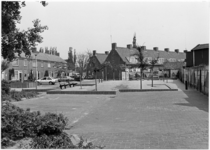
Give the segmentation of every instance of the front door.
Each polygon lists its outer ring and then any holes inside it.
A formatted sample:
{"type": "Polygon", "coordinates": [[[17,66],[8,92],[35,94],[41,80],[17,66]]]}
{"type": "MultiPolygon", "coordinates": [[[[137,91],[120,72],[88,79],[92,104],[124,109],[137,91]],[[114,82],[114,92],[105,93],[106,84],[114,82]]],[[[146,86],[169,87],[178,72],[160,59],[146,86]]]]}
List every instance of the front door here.
{"type": "Polygon", "coordinates": [[[22,81],[22,73],[19,73],[19,81],[22,81]]]}

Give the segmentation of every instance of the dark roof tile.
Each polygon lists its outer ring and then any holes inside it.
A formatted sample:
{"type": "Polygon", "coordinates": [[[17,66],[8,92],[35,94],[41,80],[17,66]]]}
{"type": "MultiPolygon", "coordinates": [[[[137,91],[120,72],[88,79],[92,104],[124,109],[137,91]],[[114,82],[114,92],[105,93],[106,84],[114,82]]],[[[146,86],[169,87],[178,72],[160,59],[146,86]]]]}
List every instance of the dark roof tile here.
{"type": "Polygon", "coordinates": [[[101,64],[104,63],[104,62],[106,59],[108,55],[100,53],[96,53],[96,56],[99,61],[101,64]]]}
{"type": "MultiPolygon", "coordinates": [[[[182,59],[186,59],[186,54],[182,52],[176,53],[178,52],[170,52],[170,51],[168,52],[159,50],[157,51],[146,49],[144,52],[145,57],[149,57],[156,58],[159,56],[159,58],[163,58],[170,59],[168,58],[182,59]]],[[[116,50],[120,56],[126,64],[129,64],[129,62],[127,58],[139,52],[136,49],[132,48],[130,49],[122,47],[117,47],[116,50]]]]}
{"type": "Polygon", "coordinates": [[[209,50],[209,44],[198,44],[197,46],[192,49],[192,52],[194,50],[207,49],[208,48],[209,50]]]}

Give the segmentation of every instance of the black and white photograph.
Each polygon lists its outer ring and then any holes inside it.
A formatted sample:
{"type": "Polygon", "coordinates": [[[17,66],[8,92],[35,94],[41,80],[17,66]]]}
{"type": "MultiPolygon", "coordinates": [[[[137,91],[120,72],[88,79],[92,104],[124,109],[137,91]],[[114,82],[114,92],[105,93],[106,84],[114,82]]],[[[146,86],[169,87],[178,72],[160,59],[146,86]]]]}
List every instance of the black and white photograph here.
{"type": "Polygon", "coordinates": [[[209,149],[209,48],[210,2],[206,0],[100,0],[52,0],[45,1],[28,0],[24,1],[1,1],[1,116],[1,149],[8,149],[209,149]]]}

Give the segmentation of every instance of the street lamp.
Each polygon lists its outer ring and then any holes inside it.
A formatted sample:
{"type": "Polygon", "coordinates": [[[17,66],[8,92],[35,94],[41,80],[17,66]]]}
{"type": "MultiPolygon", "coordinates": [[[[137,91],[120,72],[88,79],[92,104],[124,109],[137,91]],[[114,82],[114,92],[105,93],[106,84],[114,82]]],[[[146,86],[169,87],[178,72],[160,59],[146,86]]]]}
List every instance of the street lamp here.
{"type": "Polygon", "coordinates": [[[36,94],[37,92],[37,79],[38,81],[37,76],[37,58],[38,52],[36,52],[38,51],[34,52],[36,64],[35,68],[36,68],[35,74],[36,84],[36,94]]]}

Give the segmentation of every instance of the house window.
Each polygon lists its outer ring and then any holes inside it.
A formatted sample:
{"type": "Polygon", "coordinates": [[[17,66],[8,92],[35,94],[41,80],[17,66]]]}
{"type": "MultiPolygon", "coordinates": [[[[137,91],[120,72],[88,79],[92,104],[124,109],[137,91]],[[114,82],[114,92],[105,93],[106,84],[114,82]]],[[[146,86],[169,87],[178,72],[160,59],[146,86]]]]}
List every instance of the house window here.
{"type": "Polygon", "coordinates": [[[19,59],[17,59],[12,62],[13,66],[19,66],[19,59]]]}
{"type": "Polygon", "coordinates": [[[24,66],[27,66],[27,59],[24,59],[24,66]]]}
{"type": "Polygon", "coordinates": [[[18,72],[19,71],[15,70],[15,76],[14,80],[18,80],[18,72]]]}
{"type": "Polygon", "coordinates": [[[51,66],[51,64],[49,62],[48,65],[49,69],[51,66]]]}
{"type": "Polygon", "coordinates": [[[36,61],[34,60],[32,64],[33,67],[36,67],[36,61]]]}

